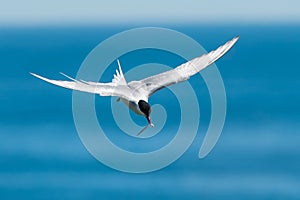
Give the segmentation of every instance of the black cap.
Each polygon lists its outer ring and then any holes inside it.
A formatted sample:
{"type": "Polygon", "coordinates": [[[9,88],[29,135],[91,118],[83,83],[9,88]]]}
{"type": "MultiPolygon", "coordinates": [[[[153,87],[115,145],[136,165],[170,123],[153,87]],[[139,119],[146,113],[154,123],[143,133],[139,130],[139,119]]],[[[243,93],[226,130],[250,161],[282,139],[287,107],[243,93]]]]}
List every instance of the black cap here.
{"type": "Polygon", "coordinates": [[[150,115],[151,111],[151,107],[150,106],[146,101],[142,100],[141,99],[138,103],[139,107],[140,110],[144,113],[146,117],[150,115]]]}

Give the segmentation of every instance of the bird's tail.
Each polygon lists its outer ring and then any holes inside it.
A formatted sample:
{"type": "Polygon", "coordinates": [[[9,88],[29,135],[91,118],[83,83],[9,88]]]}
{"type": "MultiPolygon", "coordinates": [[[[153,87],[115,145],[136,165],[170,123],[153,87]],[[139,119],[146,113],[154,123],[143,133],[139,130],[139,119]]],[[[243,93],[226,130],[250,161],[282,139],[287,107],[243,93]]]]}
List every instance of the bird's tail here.
{"type": "Polygon", "coordinates": [[[116,74],[114,74],[114,79],[113,77],[112,83],[114,83],[118,85],[127,85],[127,82],[122,71],[122,70],[119,60],[117,60],[118,65],[119,69],[120,70],[116,69],[116,74]]]}

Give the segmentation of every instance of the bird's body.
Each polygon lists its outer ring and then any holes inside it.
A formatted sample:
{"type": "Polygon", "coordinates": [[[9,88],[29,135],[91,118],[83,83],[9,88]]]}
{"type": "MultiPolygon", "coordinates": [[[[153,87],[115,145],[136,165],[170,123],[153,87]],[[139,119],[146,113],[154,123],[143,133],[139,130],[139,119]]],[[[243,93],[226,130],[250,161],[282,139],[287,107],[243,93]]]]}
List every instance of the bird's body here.
{"type": "Polygon", "coordinates": [[[93,82],[74,79],[64,74],[62,74],[72,81],[67,81],[51,80],[33,73],[30,74],[49,83],[70,89],[75,90],[97,94],[101,96],[118,96],[118,101],[120,100],[134,112],[139,115],[147,117],[148,125],[153,126],[150,120],[151,107],[148,103],[149,97],[155,92],[163,88],[176,83],[188,80],[192,76],[205,68],[214,62],[222,56],[235,44],[239,37],[235,37],[214,51],[193,59],[171,70],[140,80],[127,83],[121,68],[119,60],[118,63],[119,68],[113,78],[112,82],[108,83],[93,82]]]}

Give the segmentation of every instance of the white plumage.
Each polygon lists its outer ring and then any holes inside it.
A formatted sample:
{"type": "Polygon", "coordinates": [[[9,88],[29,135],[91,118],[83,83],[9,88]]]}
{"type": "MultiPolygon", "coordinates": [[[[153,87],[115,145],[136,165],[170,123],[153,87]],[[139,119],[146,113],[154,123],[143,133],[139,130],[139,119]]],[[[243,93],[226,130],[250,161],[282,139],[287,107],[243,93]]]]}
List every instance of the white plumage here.
{"type": "Polygon", "coordinates": [[[128,84],[124,76],[119,60],[117,60],[118,64],[118,69],[111,82],[107,83],[93,82],[74,79],[62,73],[61,74],[70,79],[70,81],[52,80],[33,73],[30,74],[40,79],[58,86],[74,90],[97,94],[101,96],[116,96],[122,99],[123,102],[132,110],[136,113],[147,117],[148,123],[152,126],[149,115],[151,111],[151,108],[147,106],[148,98],[155,92],[160,89],[179,82],[185,81],[214,62],[226,53],[237,41],[240,37],[236,37],[215,50],[201,56],[193,59],[173,69],[147,78],[137,81],[131,81],[128,84]],[[142,111],[144,106],[147,111],[142,111]]]}

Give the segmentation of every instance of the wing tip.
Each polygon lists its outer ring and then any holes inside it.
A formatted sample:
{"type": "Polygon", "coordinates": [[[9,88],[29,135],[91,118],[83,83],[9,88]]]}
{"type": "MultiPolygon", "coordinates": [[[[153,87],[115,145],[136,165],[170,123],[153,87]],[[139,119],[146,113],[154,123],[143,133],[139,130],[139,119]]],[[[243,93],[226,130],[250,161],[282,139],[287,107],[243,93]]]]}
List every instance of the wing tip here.
{"type": "Polygon", "coordinates": [[[241,35],[238,35],[232,39],[233,43],[235,43],[239,40],[240,36],[241,35]]]}
{"type": "Polygon", "coordinates": [[[31,72],[29,72],[31,75],[37,78],[47,82],[51,83],[52,80],[49,79],[36,74],[31,72]]]}
{"type": "Polygon", "coordinates": [[[35,77],[41,79],[45,78],[32,72],[30,72],[28,73],[35,77]]]}
{"type": "Polygon", "coordinates": [[[36,76],[36,74],[32,72],[29,72],[29,74],[33,75],[31,76],[36,76]]]}

